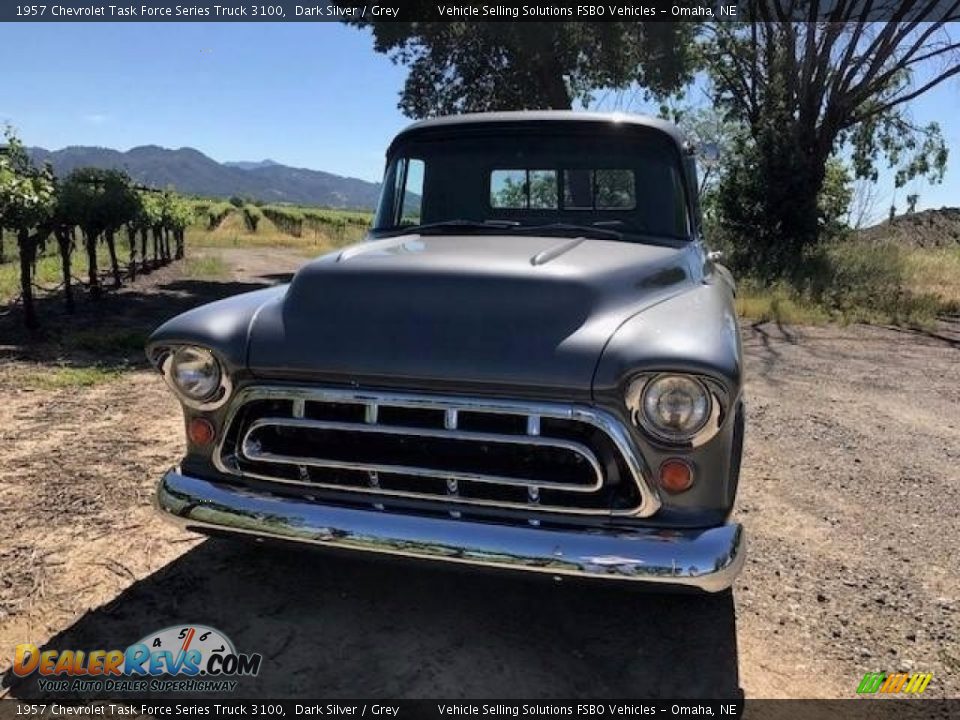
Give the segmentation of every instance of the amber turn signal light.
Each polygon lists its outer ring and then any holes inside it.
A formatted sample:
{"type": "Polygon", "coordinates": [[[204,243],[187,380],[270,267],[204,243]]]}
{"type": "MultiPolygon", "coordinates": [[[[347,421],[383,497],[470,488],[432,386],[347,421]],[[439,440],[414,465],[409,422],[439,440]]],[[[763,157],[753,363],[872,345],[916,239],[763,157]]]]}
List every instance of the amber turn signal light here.
{"type": "Polygon", "coordinates": [[[212,442],[215,438],[215,430],[211,422],[204,418],[193,418],[188,422],[187,434],[190,441],[196,445],[206,445],[212,442]]]}
{"type": "Polygon", "coordinates": [[[659,484],[666,491],[670,493],[680,493],[689,489],[693,483],[693,471],[690,465],[686,461],[678,459],[669,459],[660,466],[659,475],[659,484]]]}

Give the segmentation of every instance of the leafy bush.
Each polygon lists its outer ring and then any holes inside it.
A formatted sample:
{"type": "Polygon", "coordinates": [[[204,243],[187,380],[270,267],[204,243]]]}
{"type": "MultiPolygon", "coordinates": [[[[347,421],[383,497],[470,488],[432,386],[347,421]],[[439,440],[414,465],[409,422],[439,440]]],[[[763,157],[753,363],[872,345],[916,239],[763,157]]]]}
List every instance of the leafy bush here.
{"type": "Polygon", "coordinates": [[[250,231],[255,233],[256,231],[263,214],[259,208],[253,205],[243,205],[243,213],[245,224],[250,231]]]}
{"type": "Polygon", "coordinates": [[[934,322],[938,313],[949,308],[942,295],[921,288],[908,260],[908,252],[896,244],[871,244],[852,242],[839,242],[811,250],[792,270],[791,279],[768,283],[747,274],[741,281],[738,305],[741,314],[754,319],[804,323],[818,323],[830,320],[843,322],[886,323],[901,325],[926,327],[934,322]]]}
{"type": "Polygon", "coordinates": [[[217,203],[207,207],[206,213],[208,221],[208,229],[213,230],[217,228],[230,213],[234,211],[234,206],[229,203],[217,203]]]}
{"type": "Polygon", "coordinates": [[[912,289],[904,249],[891,243],[875,245],[847,242],[825,247],[821,255],[825,261],[826,270],[813,286],[815,294],[822,304],[848,321],[877,322],[927,325],[933,322],[940,307],[938,296],[928,292],[917,292],[912,289]]]}
{"type": "Polygon", "coordinates": [[[280,231],[295,237],[301,237],[302,233],[304,218],[304,213],[297,209],[292,207],[274,206],[266,206],[262,208],[263,215],[273,222],[280,231]]]}

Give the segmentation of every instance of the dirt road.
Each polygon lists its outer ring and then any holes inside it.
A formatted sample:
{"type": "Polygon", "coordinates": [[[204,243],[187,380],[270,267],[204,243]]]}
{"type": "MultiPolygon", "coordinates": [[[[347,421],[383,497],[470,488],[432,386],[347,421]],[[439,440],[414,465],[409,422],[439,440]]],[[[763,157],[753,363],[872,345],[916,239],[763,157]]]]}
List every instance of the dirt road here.
{"type": "MultiPolygon", "coordinates": [[[[957,649],[960,593],[955,554],[960,534],[960,346],[924,335],[864,327],[782,330],[766,325],[743,328],[748,374],[749,427],[737,517],[749,528],[749,561],[732,597],[655,596],[610,587],[464,572],[205,540],[169,527],[151,514],[150,499],[157,476],[180,455],[182,426],[177,405],[159,379],[130,354],[131,369],[91,387],[39,388],[29,380],[56,360],[9,349],[0,361],[0,672],[8,668],[15,644],[28,641],[58,649],[124,647],[152,630],[183,622],[207,623],[224,631],[242,651],[264,653],[262,674],[238,687],[239,696],[661,697],[728,696],[742,691],[749,697],[851,697],[863,672],[905,669],[935,673],[926,695],[960,696],[960,653],[957,649]]],[[[281,279],[303,258],[274,250],[228,250],[234,277],[218,283],[181,279],[172,268],[154,274],[145,285],[119,299],[132,322],[281,279]]],[[[6,675],[7,694],[28,698],[39,691],[6,675]]],[[[93,361],[78,351],[60,361],[78,364],[93,361]]]]}

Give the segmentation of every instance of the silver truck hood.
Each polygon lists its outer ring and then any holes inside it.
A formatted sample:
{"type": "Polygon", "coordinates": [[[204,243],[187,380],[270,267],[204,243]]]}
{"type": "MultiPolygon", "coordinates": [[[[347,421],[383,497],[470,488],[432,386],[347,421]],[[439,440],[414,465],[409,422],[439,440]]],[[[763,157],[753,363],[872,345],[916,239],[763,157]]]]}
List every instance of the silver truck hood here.
{"type": "Polygon", "coordinates": [[[488,235],[423,236],[413,234],[358,245],[308,263],[295,276],[284,296],[264,305],[251,323],[248,363],[254,375],[309,380],[329,379],[345,382],[383,382],[394,386],[523,387],[528,391],[565,389],[569,395],[589,393],[598,358],[620,323],[653,303],[682,291],[691,281],[689,253],[683,249],[608,240],[488,235]]]}

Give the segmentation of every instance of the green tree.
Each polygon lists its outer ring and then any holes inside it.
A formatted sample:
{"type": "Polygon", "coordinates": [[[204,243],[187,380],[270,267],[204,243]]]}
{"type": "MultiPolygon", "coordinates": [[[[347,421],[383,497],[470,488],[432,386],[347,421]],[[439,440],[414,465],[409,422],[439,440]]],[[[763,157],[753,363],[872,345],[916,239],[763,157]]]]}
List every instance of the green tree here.
{"type": "Polygon", "coordinates": [[[129,271],[131,280],[135,280],[137,271],[137,251],[139,238],[140,270],[144,273],[148,272],[147,250],[148,232],[153,221],[150,209],[150,201],[151,191],[137,190],[135,211],[127,220],[126,227],[129,255],[129,271]]]}
{"type": "Polygon", "coordinates": [[[172,194],[164,194],[166,204],[164,210],[164,220],[173,235],[175,244],[174,259],[183,259],[185,252],[185,231],[194,218],[194,210],[190,202],[183,198],[172,194]]]}
{"type": "Polygon", "coordinates": [[[102,237],[108,249],[115,288],[119,287],[122,281],[115,246],[115,232],[137,214],[140,204],[140,200],[127,175],[121,171],[95,168],[78,168],[69,174],[62,183],[60,190],[65,215],[70,218],[80,227],[88,260],[88,286],[91,297],[99,297],[101,291],[99,279],[96,251],[97,243],[102,237]]]}
{"type": "Polygon", "coordinates": [[[716,93],[717,104],[746,131],[735,142],[736,167],[728,167],[720,184],[720,206],[724,221],[752,245],[743,255],[764,276],[778,276],[795,267],[809,248],[825,235],[820,193],[828,179],[829,161],[842,148],[849,148],[854,177],[876,179],[878,162],[885,157],[895,168],[898,188],[917,175],[937,183],[943,176],[948,153],[938,126],[934,123],[921,127],[911,122],[905,104],[960,71],[959,44],[951,39],[946,21],[957,17],[960,0],[926,1],[917,9],[907,2],[896,7],[889,22],[867,22],[874,5],[856,0],[838,0],[829,4],[831,22],[822,22],[826,5],[816,0],[798,0],[791,7],[793,16],[781,11],[781,6],[756,0],[748,4],[755,23],[717,23],[709,26],[703,52],[716,93]],[[798,13],[804,13],[808,22],[793,22],[798,13]]]}
{"type": "Polygon", "coordinates": [[[101,199],[105,225],[104,236],[108,249],[115,288],[119,288],[123,284],[116,250],[115,235],[122,227],[137,217],[141,204],[139,195],[133,187],[128,175],[122,171],[112,170],[106,170],[104,178],[104,191],[101,199]]]}
{"type": "Polygon", "coordinates": [[[846,219],[853,193],[851,174],[847,165],[839,157],[832,157],[827,160],[824,178],[817,200],[818,213],[817,218],[819,236],[826,238],[840,238],[846,235],[849,230],[846,219]]]}
{"type": "Polygon", "coordinates": [[[32,330],[38,327],[33,295],[32,276],[38,246],[48,234],[55,203],[53,173],[49,166],[39,169],[33,166],[24,148],[10,128],[5,129],[6,144],[0,151],[0,227],[8,227],[16,232],[20,261],[20,277],[25,325],[32,330]]]}
{"type": "MultiPolygon", "coordinates": [[[[141,196],[141,210],[144,216],[144,223],[150,231],[152,242],[153,267],[158,267],[160,263],[161,236],[163,231],[164,213],[163,195],[157,192],[143,192],[141,196]]],[[[141,230],[141,241],[142,259],[145,267],[147,263],[146,233],[141,230]]]]}
{"type": "Polygon", "coordinates": [[[72,255],[76,242],[76,236],[75,229],[82,219],[81,208],[71,185],[58,182],[56,188],[56,204],[54,209],[52,222],[53,232],[57,242],[63,277],[64,296],[67,313],[72,313],[75,309],[72,278],[72,255]]]}
{"type": "Polygon", "coordinates": [[[408,117],[419,117],[480,111],[536,109],[570,109],[576,101],[587,107],[597,89],[620,89],[638,85],[657,97],[671,93],[691,80],[695,57],[693,40],[696,23],[648,22],[546,22],[538,23],[400,22],[361,20],[349,23],[372,30],[375,50],[410,68],[398,106],[408,117]]]}

